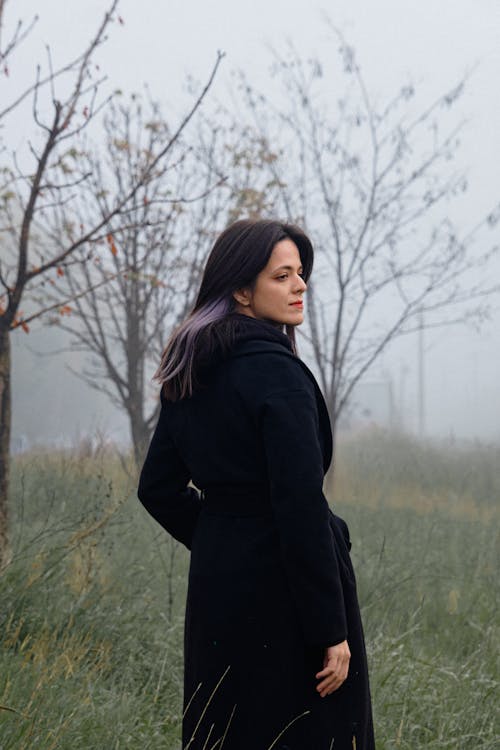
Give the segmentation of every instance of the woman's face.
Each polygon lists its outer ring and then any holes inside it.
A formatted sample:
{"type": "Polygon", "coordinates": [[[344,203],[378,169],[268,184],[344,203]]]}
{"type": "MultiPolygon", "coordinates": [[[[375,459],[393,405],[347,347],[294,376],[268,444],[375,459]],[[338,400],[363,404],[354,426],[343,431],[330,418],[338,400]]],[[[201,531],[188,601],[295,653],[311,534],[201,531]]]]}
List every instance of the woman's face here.
{"type": "Polygon", "coordinates": [[[280,241],[274,246],[268,263],[258,275],[253,290],[247,288],[238,290],[234,294],[237,304],[236,311],[255,318],[264,319],[281,324],[298,325],[303,322],[303,295],[307,287],[302,277],[303,270],[299,252],[295,243],[291,239],[287,238],[280,241]]]}

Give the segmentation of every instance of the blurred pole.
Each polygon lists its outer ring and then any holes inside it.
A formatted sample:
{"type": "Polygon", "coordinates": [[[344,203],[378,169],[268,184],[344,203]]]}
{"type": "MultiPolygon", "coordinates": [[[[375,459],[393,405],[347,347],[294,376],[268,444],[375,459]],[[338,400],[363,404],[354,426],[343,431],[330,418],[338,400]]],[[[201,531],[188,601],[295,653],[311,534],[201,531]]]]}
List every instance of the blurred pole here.
{"type": "Polygon", "coordinates": [[[398,416],[396,410],[393,379],[390,373],[388,373],[387,378],[388,389],[389,407],[389,424],[392,431],[398,426],[398,416]]]}
{"type": "Polygon", "coordinates": [[[399,428],[404,431],[406,423],[406,391],[405,386],[406,382],[406,378],[408,371],[408,367],[400,359],[399,374],[399,394],[398,398],[399,404],[399,428]]]}
{"type": "Polygon", "coordinates": [[[420,311],[419,316],[418,341],[418,433],[420,438],[423,438],[425,434],[425,380],[424,357],[424,316],[423,311],[420,311]]]}

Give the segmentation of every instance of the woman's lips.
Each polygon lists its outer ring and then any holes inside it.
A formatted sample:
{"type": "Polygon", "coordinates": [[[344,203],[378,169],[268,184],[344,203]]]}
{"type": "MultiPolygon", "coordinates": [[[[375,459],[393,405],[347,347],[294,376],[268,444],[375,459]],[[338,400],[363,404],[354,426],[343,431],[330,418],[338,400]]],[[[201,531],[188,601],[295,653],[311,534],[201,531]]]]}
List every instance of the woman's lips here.
{"type": "Polygon", "coordinates": [[[291,303],[292,306],[301,307],[303,307],[303,303],[302,301],[298,301],[300,302],[291,303]]]}

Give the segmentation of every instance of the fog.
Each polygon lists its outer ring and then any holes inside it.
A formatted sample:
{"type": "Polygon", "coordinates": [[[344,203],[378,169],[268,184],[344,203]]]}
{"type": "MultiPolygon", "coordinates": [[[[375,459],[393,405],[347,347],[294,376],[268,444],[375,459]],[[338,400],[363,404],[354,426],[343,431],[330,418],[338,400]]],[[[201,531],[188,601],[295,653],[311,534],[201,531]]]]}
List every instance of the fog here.
{"type": "MultiPolygon", "coordinates": [[[[474,69],[465,92],[453,112],[457,122],[467,120],[455,166],[467,169],[469,190],[450,206],[450,218],[464,231],[473,226],[499,202],[498,157],[500,150],[500,109],[498,105],[498,82],[500,74],[500,7],[497,0],[442,0],[438,5],[430,0],[416,2],[344,0],[321,5],[303,0],[237,3],[226,0],[213,3],[145,0],[140,3],[123,0],[118,8],[124,24],[116,24],[97,57],[101,71],[107,75],[110,88],[129,92],[141,90],[144,84],[176,114],[190,99],[184,88],[187,74],[204,82],[220,48],[226,54],[212,94],[228,104],[231,100],[231,69],[242,68],[256,87],[269,91],[270,46],[283,51],[286,40],[291,39],[300,55],[318,54],[326,66],[336,53],[336,45],[325,23],[323,13],[339,26],[355,50],[373,100],[389,98],[403,85],[412,80],[424,101],[430,101],[456,84],[466,71],[474,69]]],[[[413,433],[423,429],[426,436],[500,440],[500,300],[492,299],[491,317],[478,329],[465,326],[425,331],[420,359],[418,335],[410,335],[391,346],[368,374],[357,396],[365,421],[387,423],[387,408],[377,410],[376,401],[390,391],[393,404],[392,422],[413,433]],[[423,363],[423,405],[419,400],[419,362],[423,363]],[[424,422],[419,422],[419,408],[423,408],[424,422]]],[[[13,333],[13,447],[39,442],[68,443],[95,431],[126,444],[129,435],[126,420],[103,395],[89,388],[71,372],[83,367],[84,355],[67,352],[68,340],[60,331],[37,324],[27,336],[21,329],[13,333]]],[[[44,43],[50,43],[55,65],[73,57],[87,43],[108,3],[102,1],[68,2],[24,0],[7,8],[11,23],[19,12],[26,19],[39,12],[40,20],[26,45],[11,63],[11,86],[32,81],[35,61],[44,59],[44,43]]],[[[30,119],[15,115],[8,124],[11,149],[19,148],[30,135],[30,119]]]]}

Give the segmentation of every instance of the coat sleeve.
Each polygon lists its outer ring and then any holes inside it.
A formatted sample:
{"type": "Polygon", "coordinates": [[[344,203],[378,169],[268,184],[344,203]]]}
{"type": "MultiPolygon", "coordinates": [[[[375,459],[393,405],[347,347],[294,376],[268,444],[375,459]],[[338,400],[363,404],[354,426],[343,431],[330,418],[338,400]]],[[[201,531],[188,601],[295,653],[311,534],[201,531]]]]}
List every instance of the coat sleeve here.
{"type": "Polygon", "coordinates": [[[261,408],[261,426],[270,484],[272,506],[279,537],[281,554],[289,584],[298,611],[306,641],[311,645],[324,647],[338,644],[347,638],[347,627],[342,586],[329,519],[329,507],[322,490],[324,473],[319,436],[319,420],[315,395],[308,383],[301,388],[273,392],[267,396],[261,408]]]}
{"type": "Polygon", "coordinates": [[[200,508],[199,492],[194,487],[188,487],[190,473],[182,460],[168,431],[166,405],[162,403],[159,419],[141,472],[138,488],[138,496],[140,501],[157,522],[176,539],[191,550],[191,543],[200,508]]]}

